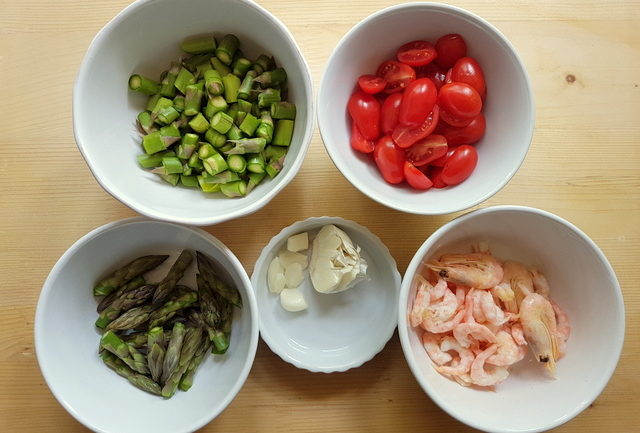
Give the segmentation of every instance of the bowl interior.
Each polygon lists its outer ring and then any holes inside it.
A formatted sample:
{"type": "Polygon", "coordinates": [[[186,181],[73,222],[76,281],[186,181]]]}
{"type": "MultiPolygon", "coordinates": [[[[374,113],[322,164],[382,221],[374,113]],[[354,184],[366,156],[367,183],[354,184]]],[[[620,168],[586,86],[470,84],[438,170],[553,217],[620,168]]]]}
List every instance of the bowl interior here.
{"type": "Polygon", "coordinates": [[[291,35],[281,23],[255,3],[235,0],[191,0],[187,3],[175,0],[137,1],[113,20],[98,35],[87,52],[74,89],[74,125],[77,143],[95,176],[105,189],[132,208],[150,217],[195,224],[211,224],[257,210],[266,203],[295,176],[303,160],[313,129],[313,105],[310,78],[307,66],[291,35]],[[252,60],[263,53],[272,55],[288,73],[289,99],[297,105],[297,116],[293,139],[283,171],[273,179],[265,181],[245,197],[231,200],[217,194],[206,194],[197,189],[191,189],[180,186],[173,188],[157,176],[144,171],[137,163],[135,156],[143,152],[135,123],[136,115],[146,107],[147,96],[129,91],[127,84],[130,74],[138,73],[157,80],[161,72],[182,55],[178,45],[184,38],[203,33],[214,34],[219,37],[232,32],[240,38],[240,49],[252,60]]]}
{"type": "Polygon", "coordinates": [[[407,212],[423,214],[440,214],[461,210],[483,201],[499,190],[515,173],[526,155],[532,137],[534,121],[533,101],[526,73],[511,44],[492,26],[469,12],[448,5],[415,3],[396,6],[374,14],[358,24],[338,44],[327,64],[319,93],[318,112],[319,126],[326,149],[337,167],[351,183],[371,198],[390,207],[407,212]],[[431,189],[426,193],[413,190],[406,185],[399,187],[386,183],[369,157],[355,151],[349,146],[350,122],[346,108],[348,99],[353,91],[358,75],[375,73],[377,67],[383,60],[395,58],[397,47],[411,40],[424,39],[434,42],[441,36],[448,33],[459,33],[466,39],[469,55],[477,59],[485,73],[488,94],[483,111],[487,120],[487,130],[483,139],[476,144],[479,155],[478,166],[468,180],[459,185],[442,189],[431,189]]]}
{"type": "MultiPolygon", "coordinates": [[[[81,422],[95,430],[107,432],[187,432],[199,428],[218,414],[229,404],[244,382],[253,361],[257,344],[257,323],[251,317],[255,304],[248,279],[236,258],[221,243],[205,233],[172,224],[139,220],[114,225],[76,243],[56,264],[44,286],[36,315],[35,336],[38,359],[43,374],[51,390],[64,407],[81,422]],[[197,249],[204,252],[214,259],[226,273],[227,280],[237,286],[244,300],[242,310],[235,310],[230,348],[224,356],[208,356],[197,372],[192,388],[187,392],[178,391],[169,401],[139,390],[105,366],[98,355],[100,334],[93,325],[97,317],[92,288],[96,281],[139,255],[164,253],[172,255],[160,267],[149,274],[149,281],[160,280],[183,248],[197,249]],[[140,423],[140,412],[155,415],[140,423]]],[[[192,263],[182,281],[191,287],[196,287],[192,263]]]]}
{"type": "Polygon", "coordinates": [[[397,298],[400,282],[400,278],[395,262],[382,242],[368,230],[353,222],[340,218],[320,217],[301,221],[284,229],[269,242],[257,261],[251,279],[259,306],[261,336],[274,352],[284,360],[304,369],[324,372],[343,371],[360,365],[370,359],[381,350],[392,335],[397,323],[397,298]],[[308,306],[305,311],[294,313],[284,310],[280,304],[279,295],[269,292],[267,280],[267,271],[272,259],[285,247],[289,236],[306,231],[312,233],[327,224],[333,224],[345,231],[357,246],[361,246],[361,254],[367,262],[367,280],[344,292],[329,294],[318,293],[313,287],[307,271],[300,287],[308,306]]]}
{"type": "Polygon", "coordinates": [[[614,273],[599,249],[584,234],[557,217],[542,212],[519,209],[495,210],[491,208],[463,216],[442,228],[429,238],[417,252],[405,275],[400,300],[399,328],[405,354],[417,380],[434,401],[454,417],[479,429],[504,432],[527,432],[544,430],[567,421],[589,405],[604,388],[615,368],[621,350],[624,334],[624,311],[620,289],[614,273]],[[566,356],[557,363],[557,380],[550,379],[530,355],[511,369],[509,378],[497,387],[495,392],[465,388],[445,378],[436,372],[421,343],[421,331],[410,327],[407,321],[407,310],[411,307],[415,292],[412,281],[423,260],[430,260],[446,252],[469,252],[470,245],[481,240],[488,241],[492,252],[501,259],[513,259],[542,270],[550,284],[552,298],[568,313],[572,330],[567,345],[566,356]]]}

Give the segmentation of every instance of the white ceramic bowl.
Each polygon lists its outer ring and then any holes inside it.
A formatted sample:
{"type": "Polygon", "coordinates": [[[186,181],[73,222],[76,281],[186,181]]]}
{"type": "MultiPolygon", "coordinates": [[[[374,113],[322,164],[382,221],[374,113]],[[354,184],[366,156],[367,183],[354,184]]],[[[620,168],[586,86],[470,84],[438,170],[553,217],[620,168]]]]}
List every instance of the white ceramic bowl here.
{"type": "MultiPolygon", "coordinates": [[[[45,380],[56,398],[68,412],[84,425],[98,432],[109,433],[169,433],[190,432],[198,429],[216,417],[236,396],[247,377],[254,359],[258,340],[258,323],[256,302],[249,279],[240,262],[224,244],[204,231],[175,224],[135,218],[104,225],[85,235],[67,250],[54,266],[44,284],[37,307],[35,322],[35,346],[38,361],[45,380]],[[165,253],[172,255],[149,277],[160,279],[183,248],[203,251],[215,260],[226,272],[228,281],[236,285],[243,299],[243,308],[235,311],[230,348],[224,356],[206,358],[198,370],[192,388],[187,392],[179,391],[169,400],[140,391],[105,366],[98,355],[100,334],[93,325],[97,317],[95,300],[91,292],[96,280],[115,268],[140,255],[165,253]],[[144,423],[139,417],[146,413],[144,423]]],[[[183,281],[191,287],[195,287],[195,277],[190,266],[183,281]]]]}
{"type": "Polygon", "coordinates": [[[211,225],[255,212],[268,203],[294,178],[301,166],[314,129],[312,85],[308,66],[292,35],[280,20],[256,3],[246,0],[138,0],[123,10],[98,33],[92,42],[80,67],[73,93],[73,122],[76,142],[95,178],[106,191],[132,209],[151,218],[196,225],[211,225]],[[129,91],[127,84],[130,74],[138,73],[157,79],[162,71],[167,69],[171,61],[180,57],[179,43],[188,36],[212,32],[218,35],[233,33],[239,37],[242,51],[250,58],[269,52],[288,73],[289,99],[297,105],[297,118],[291,146],[282,172],[272,180],[265,181],[244,198],[229,199],[221,195],[207,195],[196,189],[173,187],[139,167],[135,156],[141,152],[139,135],[135,126],[136,114],[144,109],[148,97],[129,91]]]}
{"type": "Polygon", "coordinates": [[[335,217],[316,217],[297,222],[285,228],[270,240],[263,250],[255,265],[251,279],[259,307],[260,335],[274,353],[295,366],[314,372],[339,372],[358,367],[381,351],[393,334],[397,323],[397,301],[400,284],[400,277],[395,261],[382,241],[368,229],[354,222],[335,217]],[[284,310],[280,304],[279,295],[269,292],[267,280],[267,270],[272,259],[286,244],[288,237],[302,232],[318,230],[326,224],[333,224],[346,232],[355,244],[360,246],[362,255],[368,263],[367,280],[343,292],[331,294],[321,294],[314,290],[307,272],[300,288],[308,305],[308,310],[293,313],[284,310]]]}
{"type": "Polygon", "coordinates": [[[495,27],[473,13],[453,6],[436,3],[409,3],[393,6],[370,15],[351,29],[338,44],[327,62],[318,97],[318,120],[320,132],[327,151],[336,166],[355,187],[375,201],[400,211],[427,215],[444,214],[462,210],[480,203],[499,191],[516,172],[524,159],[532,139],[535,113],[533,96],[526,70],[514,47],[495,27]],[[469,55],[477,59],[485,72],[488,94],[483,110],[487,123],[486,135],[476,145],[479,156],[478,164],[470,178],[457,186],[420,192],[406,186],[390,185],[384,181],[372,159],[353,150],[349,145],[350,122],[346,107],[358,77],[363,74],[373,74],[381,61],[394,58],[397,48],[408,41],[423,39],[433,41],[446,33],[459,33],[465,38],[469,55]]]}
{"type": "Polygon", "coordinates": [[[513,206],[498,206],[472,212],[447,223],[431,235],[418,250],[410,263],[403,279],[399,303],[399,334],[404,354],[415,377],[423,389],[438,405],[452,416],[477,429],[494,432],[538,432],[553,428],[571,419],[589,406],[604,388],[615,370],[623,346],[625,324],[622,294],[614,272],[603,253],[591,239],[572,224],[553,214],[533,208],[513,206]],[[436,372],[421,343],[420,334],[407,323],[407,312],[415,295],[412,281],[422,262],[480,240],[488,240],[492,253],[503,259],[513,259],[538,268],[546,275],[551,287],[551,297],[568,313],[572,328],[565,355],[557,364],[557,380],[548,379],[542,367],[529,356],[510,369],[511,375],[492,392],[463,387],[436,372]]]}

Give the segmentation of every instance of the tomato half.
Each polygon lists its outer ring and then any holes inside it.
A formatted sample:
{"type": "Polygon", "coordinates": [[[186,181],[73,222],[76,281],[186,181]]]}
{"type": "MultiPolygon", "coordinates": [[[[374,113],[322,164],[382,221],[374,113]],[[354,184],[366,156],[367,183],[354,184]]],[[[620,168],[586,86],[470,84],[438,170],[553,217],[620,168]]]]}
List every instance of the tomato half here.
{"type": "Polygon", "coordinates": [[[458,34],[447,34],[438,39],[435,45],[435,49],[437,53],[436,63],[444,68],[451,68],[456,62],[459,59],[466,56],[467,49],[466,44],[462,36],[458,34]]]}
{"type": "Polygon", "coordinates": [[[468,145],[460,145],[448,159],[445,164],[442,170],[442,180],[448,185],[457,185],[469,177],[477,165],[478,157],[475,147],[468,145]]]}
{"type": "Polygon", "coordinates": [[[442,128],[441,134],[445,136],[448,144],[454,146],[462,144],[473,144],[480,140],[484,134],[486,129],[486,122],[485,117],[481,112],[467,125],[460,128],[449,126],[442,128]]]}
{"type": "Polygon", "coordinates": [[[403,93],[394,93],[387,97],[382,104],[381,109],[381,127],[383,135],[390,135],[398,123],[398,118],[401,102],[403,98],[403,93]]]}
{"type": "Polygon", "coordinates": [[[446,154],[438,158],[431,161],[430,164],[431,166],[442,167],[446,164],[446,162],[451,156],[455,151],[457,147],[448,147],[446,154]]]}
{"type": "Polygon", "coordinates": [[[385,89],[387,83],[385,79],[371,74],[367,74],[359,77],[358,82],[360,89],[367,93],[371,94],[375,94],[380,92],[385,89]]]}
{"type": "Polygon", "coordinates": [[[406,159],[414,165],[420,167],[425,165],[446,155],[448,149],[447,142],[444,136],[435,134],[432,134],[426,138],[418,141],[406,149],[406,159]]]}
{"type": "Polygon", "coordinates": [[[442,180],[442,171],[443,171],[442,167],[433,166],[429,166],[429,171],[428,169],[427,175],[433,183],[433,187],[439,189],[444,188],[448,185],[442,180]]]}
{"type": "Polygon", "coordinates": [[[358,127],[355,121],[352,121],[351,130],[350,143],[353,149],[363,153],[368,154],[373,152],[375,147],[375,140],[368,140],[363,136],[358,127]]]}
{"type": "MultiPolygon", "coordinates": [[[[438,104],[443,112],[446,112],[449,117],[461,120],[466,120],[470,121],[479,114],[482,108],[482,100],[479,94],[474,88],[467,84],[454,81],[443,86],[438,94],[438,104]]],[[[443,117],[443,120],[448,120],[443,117]]]]}
{"type": "Polygon", "coordinates": [[[415,189],[422,190],[426,190],[432,187],[433,185],[432,181],[421,171],[417,168],[409,161],[405,161],[403,168],[404,177],[408,184],[415,189]]]}
{"type": "Polygon", "coordinates": [[[486,84],[484,74],[480,66],[477,61],[470,57],[463,57],[456,61],[456,62],[452,69],[451,79],[456,82],[466,83],[475,89],[484,100],[486,93],[486,84]]]}
{"type": "Polygon", "coordinates": [[[410,126],[415,127],[421,125],[432,110],[435,104],[437,97],[437,90],[435,84],[428,78],[422,78],[414,81],[409,84],[404,91],[400,107],[398,121],[400,125],[410,126]]]}
{"type": "Polygon", "coordinates": [[[356,91],[350,98],[348,102],[348,110],[353,120],[354,120],[363,136],[368,140],[377,140],[380,136],[380,103],[375,97],[367,93],[360,91],[356,91]]]}
{"type": "Polygon", "coordinates": [[[437,104],[434,106],[432,111],[421,125],[415,128],[403,125],[399,125],[393,130],[392,137],[396,144],[402,148],[406,148],[412,145],[419,140],[426,137],[432,133],[438,123],[439,117],[439,108],[437,104]]]}
{"type": "Polygon", "coordinates": [[[384,91],[387,93],[393,93],[401,91],[412,81],[415,80],[416,76],[415,72],[409,65],[392,60],[389,60],[382,63],[377,70],[376,75],[383,78],[387,81],[387,85],[384,91]]]}
{"type": "Polygon", "coordinates": [[[400,183],[404,180],[403,167],[405,160],[405,154],[404,150],[398,147],[389,136],[383,136],[376,144],[374,151],[374,159],[385,181],[391,184],[396,184],[400,183]]]}
{"type": "Polygon", "coordinates": [[[422,40],[417,40],[405,44],[400,47],[397,52],[397,57],[400,62],[413,66],[423,66],[433,61],[437,56],[436,50],[430,42],[422,40]]]}

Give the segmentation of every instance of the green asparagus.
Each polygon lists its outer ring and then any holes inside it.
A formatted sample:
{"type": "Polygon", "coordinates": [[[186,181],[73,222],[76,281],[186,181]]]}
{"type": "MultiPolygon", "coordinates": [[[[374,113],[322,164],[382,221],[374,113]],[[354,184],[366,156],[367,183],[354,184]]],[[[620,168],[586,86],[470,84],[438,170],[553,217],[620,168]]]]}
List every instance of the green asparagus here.
{"type": "Polygon", "coordinates": [[[107,295],[121,286],[133,279],[155,268],[167,259],[169,255],[151,255],[140,257],[120,268],[108,277],[100,281],[93,290],[94,295],[107,295]]]}
{"type": "Polygon", "coordinates": [[[202,337],[202,328],[188,328],[186,331],[182,346],[180,352],[178,363],[173,372],[166,380],[162,389],[162,395],[166,398],[170,398],[174,394],[178,387],[180,380],[188,368],[190,363],[199,347],[202,337]]]}
{"type": "Polygon", "coordinates": [[[158,382],[162,373],[162,369],[166,346],[165,334],[162,327],[155,327],[150,329],[147,335],[147,356],[148,366],[152,379],[156,382],[158,382]]]}
{"type": "Polygon", "coordinates": [[[186,330],[184,325],[179,322],[174,324],[172,331],[172,336],[167,346],[163,362],[162,374],[161,376],[160,383],[164,384],[171,377],[178,365],[180,359],[180,355],[186,330]]]}
{"type": "Polygon", "coordinates": [[[105,364],[119,375],[127,379],[135,386],[144,391],[157,395],[161,395],[161,387],[154,381],[148,377],[141,374],[137,373],[126,365],[121,359],[109,352],[101,352],[101,358],[105,364]]]}
{"type": "Polygon", "coordinates": [[[112,331],[108,331],[101,337],[101,346],[106,350],[114,354],[128,366],[135,371],[142,374],[148,374],[149,372],[145,356],[136,349],[126,343],[112,331]]]}
{"type": "MultiPolygon", "coordinates": [[[[117,318],[106,325],[105,329],[118,331],[123,330],[134,329],[143,324],[148,320],[153,309],[153,307],[149,305],[143,305],[145,306],[136,307],[129,309],[117,318]]],[[[100,327],[97,322],[96,326],[100,327]]]]}
{"type": "MultiPolygon", "coordinates": [[[[150,284],[148,285],[144,285],[125,291],[106,307],[100,314],[99,318],[96,320],[95,325],[99,328],[105,328],[117,319],[120,319],[120,313],[131,309],[144,303],[152,297],[156,288],[155,285],[150,284]]],[[[130,329],[128,328],[121,328],[121,323],[126,319],[122,319],[120,324],[112,325],[118,327],[117,329],[130,329]]],[[[127,317],[126,320],[132,320],[131,318],[127,317]]],[[[116,329],[112,327],[111,329],[116,329]]]]}
{"type": "Polygon", "coordinates": [[[155,327],[160,326],[170,319],[180,310],[188,307],[198,301],[198,296],[196,292],[190,291],[166,302],[162,307],[156,310],[150,315],[149,322],[149,327],[155,327]]]}
{"type": "Polygon", "coordinates": [[[172,266],[171,268],[165,277],[158,285],[153,295],[152,305],[157,307],[163,304],[169,297],[178,282],[184,274],[187,268],[191,263],[193,259],[191,252],[187,250],[183,250],[172,266]]]}
{"type": "Polygon", "coordinates": [[[204,280],[210,287],[213,290],[229,302],[239,308],[242,308],[242,301],[239,292],[235,287],[231,287],[223,283],[217,276],[214,262],[206,255],[200,251],[196,251],[197,263],[198,269],[204,280]]]}

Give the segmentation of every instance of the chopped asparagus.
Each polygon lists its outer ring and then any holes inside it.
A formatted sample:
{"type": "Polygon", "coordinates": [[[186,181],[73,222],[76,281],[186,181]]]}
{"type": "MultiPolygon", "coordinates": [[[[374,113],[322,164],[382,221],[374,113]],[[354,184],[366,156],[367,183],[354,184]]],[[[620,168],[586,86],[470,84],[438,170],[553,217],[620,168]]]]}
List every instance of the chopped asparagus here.
{"type": "Polygon", "coordinates": [[[94,295],[107,295],[121,286],[141,275],[155,268],[165,261],[168,257],[168,255],[150,255],[137,258],[114,272],[108,277],[100,281],[95,287],[93,291],[94,295]]]}
{"type": "Polygon", "coordinates": [[[184,40],[180,45],[181,49],[186,53],[196,55],[196,54],[213,53],[216,51],[217,44],[215,38],[212,36],[205,36],[203,37],[195,38],[184,40]]]}
{"type": "Polygon", "coordinates": [[[283,146],[289,146],[292,138],[294,126],[294,121],[285,119],[282,119],[277,121],[272,142],[274,145],[283,146]]]}
{"type": "Polygon", "coordinates": [[[215,52],[217,57],[222,63],[226,65],[230,65],[235,53],[238,48],[239,44],[239,40],[234,34],[228,34],[223,37],[218,46],[215,52]]]}
{"type": "Polygon", "coordinates": [[[160,92],[160,84],[150,79],[137,74],[135,74],[130,76],[128,84],[130,89],[134,90],[147,95],[152,95],[156,94],[160,92]]]}
{"type": "Polygon", "coordinates": [[[182,277],[194,258],[189,250],[183,250],[172,266],[168,273],[158,285],[154,293],[153,298],[152,305],[159,306],[163,304],[169,297],[178,282],[182,277]]]}

